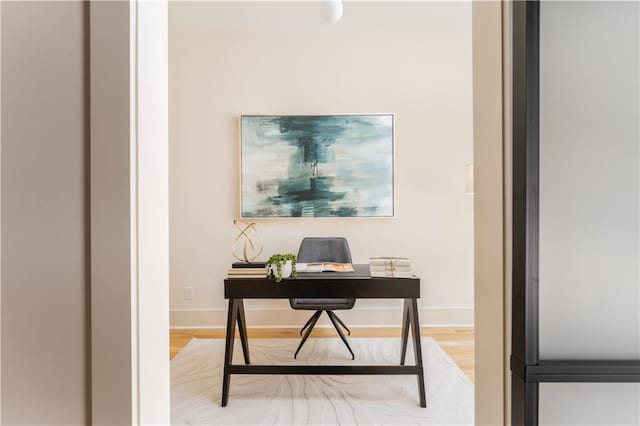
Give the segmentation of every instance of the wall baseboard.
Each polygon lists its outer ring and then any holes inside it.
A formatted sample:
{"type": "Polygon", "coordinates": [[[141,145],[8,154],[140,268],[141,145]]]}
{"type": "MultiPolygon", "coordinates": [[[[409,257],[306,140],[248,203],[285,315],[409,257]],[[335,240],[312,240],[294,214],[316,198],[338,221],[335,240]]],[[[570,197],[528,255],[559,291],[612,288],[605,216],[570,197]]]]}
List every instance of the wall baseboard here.
{"type": "MultiPolygon", "coordinates": [[[[351,327],[397,327],[401,325],[402,316],[400,307],[362,307],[339,312],[340,317],[351,327]]],[[[310,311],[298,311],[287,308],[271,308],[249,309],[245,308],[248,327],[301,327],[311,315],[310,311]]],[[[218,309],[176,309],[170,311],[170,328],[220,328],[226,326],[227,309],[216,308],[218,309]]],[[[419,309],[421,326],[443,327],[448,326],[472,327],[474,323],[474,307],[425,307],[419,309]]],[[[324,314],[318,322],[318,326],[332,326],[324,314]]]]}

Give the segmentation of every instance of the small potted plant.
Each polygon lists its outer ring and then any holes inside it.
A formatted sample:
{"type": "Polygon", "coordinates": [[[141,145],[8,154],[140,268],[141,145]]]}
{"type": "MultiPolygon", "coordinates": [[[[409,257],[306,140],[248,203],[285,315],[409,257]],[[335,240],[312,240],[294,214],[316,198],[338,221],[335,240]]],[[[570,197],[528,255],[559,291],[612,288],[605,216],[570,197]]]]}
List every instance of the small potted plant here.
{"type": "Polygon", "coordinates": [[[281,253],[276,253],[269,258],[267,262],[271,274],[275,277],[276,282],[280,283],[282,279],[292,276],[293,278],[297,277],[296,264],[297,260],[296,255],[289,253],[279,254],[281,253]]]}

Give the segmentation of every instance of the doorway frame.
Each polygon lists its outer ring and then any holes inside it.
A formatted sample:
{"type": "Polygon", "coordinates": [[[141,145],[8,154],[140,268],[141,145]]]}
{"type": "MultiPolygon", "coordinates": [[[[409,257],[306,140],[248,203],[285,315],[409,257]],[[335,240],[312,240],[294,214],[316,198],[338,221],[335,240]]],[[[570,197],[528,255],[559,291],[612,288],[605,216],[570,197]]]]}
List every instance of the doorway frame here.
{"type": "Polygon", "coordinates": [[[168,0],[132,0],[107,2],[95,0],[89,3],[90,117],[90,230],[91,346],[89,356],[91,360],[91,420],[93,424],[170,424],[169,301],[168,142],[168,0]]]}
{"type": "MultiPolygon", "coordinates": [[[[502,378],[506,370],[504,361],[505,329],[508,325],[508,313],[504,301],[509,289],[505,284],[508,278],[503,272],[508,265],[505,254],[508,231],[505,227],[505,206],[508,202],[509,193],[504,193],[505,183],[504,165],[508,160],[503,142],[507,136],[503,130],[507,123],[503,123],[502,84],[503,7],[508,7],[508,2],[473,2],[474,45],[474,81],[480,82],[476,72],[484,72],[498,90],[496,93],[479,93],[480,88],[474,84],[474,105],[481,105],[485,95],[493,105],[491,114],[477,116],[474,110],[474,133],[475,193],[474,210],[475,230],[476,298],[475,314],[476,340],[481,343],[476,352],[476,369],[480,369],[476,382],[476,422],[481,423],[506,424],[504,410],[509,408],[504,402],[508,395],[504,390],[506,385],[500,381],[492,381],[488,376],[496,373],[502,378]],[[499,238],[486,232],[485,221],[500,234],[499,238]],[[493,54],[484,61],[481,54],[486,48],[493,54]],[[489,336],[492,348],[484,349],[485,335],[489,336]],[[479,122],[484,116],[488,119],[486,127],[479,122]],[[485,241],[494,242],[486,252],[485,241]],[[501,195],[496,199],[491,199],[491,193],[501,195]],[[480,394],[490,400],[479,400],[480,394]],[[500,169],[500,173],[496,174],[496,167],[500,169]]],[[[169,330],[164,324],[168,309],[167,305],[165,314],[157,313],[153,315],[159,320],[154,326],[141,330],[139,345],[134,345],[128,356],[139,363],[145,362],[155,348],[146,338],[155,334],[165,335],[169,330]]],[[[107,295],[101,297],[94,293],[94,304],[104,306],[105,318],[92,318],[92,327],[108,323],[116,316],[121,303],[136,303],[135,317],[138,315],[138,304],[152,301],[143,294],[140,300],[135,300],[132,293],[125,302],[114,300],[107,295]]],[[[94,327],[92,351],[96,351],[100,341],[111,342],[114,337],[131,336],[131,328],[125,327],[102,337],[94,327]]],[[[168,395],[151,394],[149,404],[164,409],[168,395]]],[[[132,384],[136,379],[132,372],[126,384],[116,383],[116,390],[130,393],[132,384]]],[[[113,402],[98,399],[103,395],[93,392],[93,408],[113,402]]],[[[127,61],[114,65],[134,74],[135,66],[127,61]]],[[[138,36],[151,28],[136,28],[129,20],[128,35],[138,30],[138,36]]],[[[137,79],[144,79],[144,75],[157,70],[137,68],[137,79]]],[[[107,381],[110,369],[122,368],[118,365],[111,365],[99,373],[107,381]]],[[[98,64],[94,63],[91,69],[91,78],[95,78],[98,64]]],[[[138,416],[131,416],[132,424],[140,424],[142,419],[138,416]]],[[[147,388],[139,387],[136,391],[146,396],[147,388]]],[[[158,373],[168,378],[168,362],[165,370],[158,373]]],[[[92,53],[96,53],[99,49],[91,40],[92,53]]],[[[137,5],[140,0],[131,0],[127,5],[137,5]]],[[[97,377],[92,375],[92,385],[96,386],[97,377]]],[[[92,224],[99,218],[92,213],[92,224]]],[[[129,91],[130,79],[125,85],[129,91]]],[[[119,28],[121,22],[111,28],[119,28]]],[[[92,101],[97,99],[92,92],[92,101]]],[[[92,196],[98,195],[94,189],[92,196]]]]}
{"type": "MultiPolygon", "coordinates": [[[[505,190],[506,173],[508,161],[504,151],[509,149],[505,141],[505,107],[504,103],[505,85],[503,70],[505,66],[504,32],[505,14],[508,9],[504,2],[496,1],[483,2],[473,1],[472,6],[473,40],[474,120],[474,252],[475,275],[476,389],[476,424],[506,424],[506,409],[508,385],[505,381],[506,363],[506,338],[505,331],[508,327],[505,300],[507,294],[505,270],[508,265],[506,250],[509,233],[505,226],[506,206],[508,202],[508,194],[505,190]]],[[[138,344],[132,347],[132,358],[143,365],[149,357],[153,357],[153,345],[146,346],[146,336],[156,334],[164,335],[169,330],[160,323],[139,331],[138,344]]],[[[165,398],[147,394],[151,389],[139,386],[134,399],[148,401],[148,407],[162,407],[165,402],[165,398]]],[[[155,112],[146,110],[152,105],[135,103],[135,114],[138,118],[155,112]]],[[[131,38],[144,38],[144,27],[132,25],[131,38]]],[[[146,79],[144,72],[155,73],[153,68],[141,68],[138,61],[137,82],[146,79]]],[[[149,302],[143,293],[137,300],[132,293],[131,302],[141,305],[149,302]]],[[[138,152],[138,162],[144,161],[144,153],[138,152]]],[[[134,424],[141,422],[141,416],[134,416],[134,424]]],[[[168,377],[168,362],[166,369],[160,376],[168,377]]],[[[138,0],[131,0],[131,5],[145,3],[138,0]]],[[[135,60],[140,61],[140,51],[135,60]]]]}
{"type": "MultiPolygon", "coordinates": [[[[495,92],[481,91],[480,84],[474,84],[474,106],[483,105],[485,97],[491,105],[490,113],[481,113],[480,108],[474,108],[474,123],[475,198],[474,202],[476,283],[475,288],[475,322],[477,347],[476,354],[476,367],[478,371],[476,383],[476,422],[487,424],[507,424],[504,410],[508,410],[506,384],[501,380],[493,380],[490,376],[504,377],[506,371],[504,358],[505,330],[508,326],[508,307],[504,302],[509,290],[504,269],[509,267],[506,255],[509,230],[505,226],[505,207],[508,203],[509,193],[504,191],[507,177],[505,165],[508,161],[505,129],[503,97],[503,62],[504,8],[508,8],[510,2],[491,1],[487,2],[473,1],[474,83],[480,83],[484,77],[489,79],[495,92]],[[489,228],[498,232],[498,236],[488,233],[489,228]],[[486,51],[490,53],[486,58],[481,54],[486,51]],[[481,123],[483,118],[487,118],[486,125],[481,123]]],[[[111,321],[116,318],[121,306],[129,306],[129,314],[137,318],[140,313],[140,305],[154,301],[143,292],[137,300],[131,291],[125,300],[114,300],[112,295],[93,292],[93,315],[103,312],[105,317],[92,317],[92,352],[97,352],[100,344],[112,343],[114,337],[130,339],[133,332],[130,324],[121,329],[113,329],[111,321]],[[99,330],[108,330],[107,325],[111,327],[110,333],[102,335],[99,330]]],[[[153,311],[148,319],[158,321],[139,331],[138,341],[128,353],[129,361],[141,364],[155,359],[152,351],[158,348],[148,339],[155,335],[166,336],[168,332],[168,305],[164,313],[153,311]]],[[[133,405],[134,394],[137,401],[145,400],[148,407],[159,407],[164,414],[168,397],[168,383],[155,391],[140,385],[137,375],[132,372],[124,383],[108,383],[108,387],[131,396],[127,404],[133,405]]],[[[137,67],[129,58],[111,65],[129,73],[129,78],[111,86],[115,91],[125,87],[128,92],[134,74],[141,82],[147,73],[156,73],[155,69],[137,67]]],[[[113,381],[108,372],[123,368],[118,363],[103,364],[94,360],[93,367],[102,369],[92,371],[92,387],[102,380],[113,381]]],[[[126,25],[128,37],[143,36],[147,30],[153,35],[154,28],[138,27],[126,15],[127,23],[121,15],[118,22],[110,22],[111,31],[126,25]]],[[[94,412],[97,406],[119,410],[132,409],[118,405],[107,407],[115,401],[102,399],[104,394],[92,391],[92,404],[94,412]]],[[[98,77],[99,63],[91,63],[91,79],[98,77]]],[[[132,424],[142,423],[144,419],[138,414],[130,417],[132,424]]],[[[157,375],[168,378],[168,362],[157,375]]],[[[91,39],[91,52],[96,55],[100,48],[91,39]]],[[[141,1],[129,0],[127,7],[136,8],[141,1]]],[[[94,225],[101,218],[92,212],[91,221],[94,225]]],[[[140,151],[138,159],[144,161],[145,151],[140,151]]],[[[97,101],[96,93],[91,91],[92,101],[97,101]]],[[[140,252],[152,249],[141,245],[140,252]]],[[[130,199],[121,201],[129,208],[130,199]]],[[[100,193],[93,187],[92,197],[100,193]]],[[[166,6],[166,0],[156,2],[166,6]]],[[[169,420],[163,413],[163,423],[169,420]]],[[[92,125],[96,116],[92,116],[92,125]]]]}
{"type": "MultiPolygon", "coordinates": [[[[476,424],[507,424],[507,398],[505,333],[508,323],[505,301],[508,291],[505,269],[508,265],[508,259],[505,255],[509,233],[505,223],[509,195],[505,190],[505,182],[508,175],[504,125],[504,34],[503,30],[505,7],[501,1],[474,1],[472,5],[474,105],[474,230],[476,366],[476,424]]],[[[139,372],[134,367],[127,382],[116,383],[111,389],[129,394],[130,407],[108,405],[114,401],[101,399],[102,393],[95,391],[101,381],[110,385],[109,371],[115,371],[119,366],[94,360],[93,365],[96,376],[92,376],[94,414],[97,407],[131,411],[131,424],[150,423],[146,415],[155,407],[159,409],[158,416],[152,423],[168,423],[169,364],[158,364],[157,377],[168,378],[160,388],[145,386],[139,372]]],[[[139,328],[140,321],[133,323],[118,332],[118,336],[132,339],[129,353],[134,366],[153,365],[159,359],[154,351],[164,346],[155,336],[166,336],[166,345],[168,349],[168,303],[163,314],[157,309],[146,312],[145,328],[139,328]]],[[[109,342],[114,336],[98,332],[101,325],[103,332],[123,304],[131,307],[132,321],[137,321],[144,307],[152,304],[154,299],[149,293],[141,292],[138,283],[129,287],[131,291],[127,300],[112,300],[107,293],[101,297],[96,293],[92,304],[95,313],[104,311],[105,317],[92,317],[92,353],[98,355],[99,344],[109,342]]],[[[135,56],[117,64],[119,72],[126,69],[131,79],[125,82],[114,83],[115,87],[135,91],[130,86],[156,74],[156,69],[140,67],[135,56]]],[[[154,28],[137,25],[133,18],[127,17],[128,36],[136,40],[144,39],[147,30],[153,37],[154,28]]],[[[136,103],[132,110],[134,120],[139,120],[153,104],[136,103]]],[[[142,256],[153,249],[130,239],[131,244],[136,244],[135,256],[142,256]]],[[[149,152],[135,149],[138,164],[144,162],[149,152]]],[[[145,1],[131,0],[126,4],[139,13],[139,7],[145,1]]],[[[144,191],[151,189],[138,186],[137,201],[145,197],[144,191]]],[[[119,21],[111,23],[114,29],[125,24],[119,16],[119,21]]],[[[91,77],[97,76],[99,69],[95,65],[91,67],[91,77]]],[[[91,223],[101,223],[92,211],[91,223]]],[[[145,226],[144,218],[138,217],[137,226],[145,226]]],[[[135,176],[136,169],[127,171],[127,176],[135,176]]],[[[130,209],[131,199],[121,201],[130,209]]],[[[92,55],[98,51],[92,39],[92,55]]],[[[92,181],[92,197],[98,194],[92,181]]],[[[167,4],[166,0],[161,0],[155,3],[167,4]]],[[[164,120],[168,127],[168,116],[164,120]]],[[[133,127],[126,128],[133,133],[133,127]]],[[[166,357],[168,350],[161,355],[166,357]]]]}

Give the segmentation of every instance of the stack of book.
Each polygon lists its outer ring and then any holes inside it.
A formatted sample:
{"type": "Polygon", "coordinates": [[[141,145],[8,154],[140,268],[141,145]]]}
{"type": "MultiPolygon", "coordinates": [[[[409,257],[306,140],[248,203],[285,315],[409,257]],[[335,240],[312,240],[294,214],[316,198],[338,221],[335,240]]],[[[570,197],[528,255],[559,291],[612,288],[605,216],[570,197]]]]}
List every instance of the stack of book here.
{"type": "Polygon", "coordinates": [[[237,262],[232,264],[232,268],[228,270],[228,278],[266,278],[268,274],[268,270],[267,266],[265,262],[259,262],[251,263],[237,262]]]}
{"type": "Polygon", "coordinates": [[[412,268],[410,259],[402,257],[373,257],[369,259],[370,271],[371,277],[407,278],[414,278],[414,274],[412,268]]]}

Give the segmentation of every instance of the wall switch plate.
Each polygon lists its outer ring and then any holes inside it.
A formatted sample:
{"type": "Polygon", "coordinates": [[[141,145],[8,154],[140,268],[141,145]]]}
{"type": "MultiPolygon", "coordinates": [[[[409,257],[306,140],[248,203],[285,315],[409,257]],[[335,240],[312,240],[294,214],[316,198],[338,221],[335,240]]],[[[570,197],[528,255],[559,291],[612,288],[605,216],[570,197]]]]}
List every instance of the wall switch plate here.
{"type": "Polygon", "coordinates": [[[194,296],[194,291],[193,287],[184,287],[184,300],[193,300],[194,296]]]}

